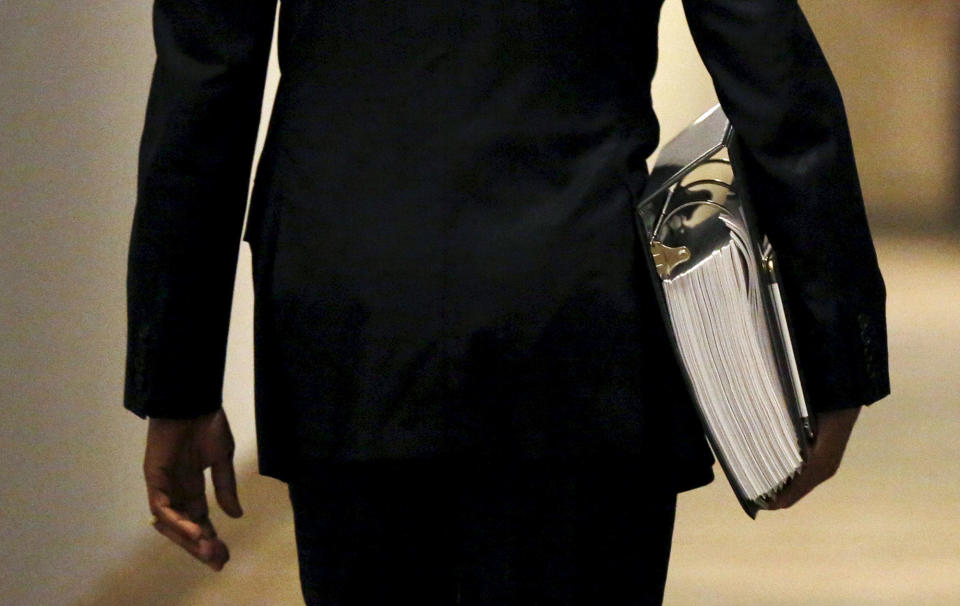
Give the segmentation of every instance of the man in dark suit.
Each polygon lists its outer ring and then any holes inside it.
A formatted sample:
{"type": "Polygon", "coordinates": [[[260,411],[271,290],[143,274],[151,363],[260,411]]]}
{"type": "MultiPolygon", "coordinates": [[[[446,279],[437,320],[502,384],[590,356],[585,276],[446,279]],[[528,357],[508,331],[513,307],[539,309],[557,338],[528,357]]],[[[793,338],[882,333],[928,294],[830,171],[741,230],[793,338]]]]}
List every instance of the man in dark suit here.
{"type": "MultiPolygon", "coordinates": [[[[244,234],[254,260],[257,431],[261,472],[291,483],[305,595],[311,603],[376,603],[371,589],[398,560],[409,560],[397,584],[428,562],[438,570],[436,602],[597,603],[597,587],[651,604],[662,595],[676,492],[710,482],[712,462],[662,326],[654,321],[656,306],[631,214],[659,135],[649,93],[657,55],[658,0],[549,0],[518,2],[329,2],[288,0],[279,14],[281,79],[244,234]],[[404,552],[401,527],[428,504],[405,500],[408,516],[390,517],[397,491],[411,485],[439,500],[442,478],[461,517],[445,522],[441,510],[418,525],[426,542],[456,528],[465,538],[404,552]],[[521,502],[532,507],[523,524],[543,523],[539,505],[561,503],[535,538],[502,530],[521,502]],[[480,523],[478,503],[491,494],[500,510],[480,523]],[[638,586],[630,580],[634,563],[654,571],[638,586]],[[575,586],[548,593],[559,578],[575,577],[575,586]],[[371,537],[369,546],[346,545],[353,535],[371,537]],[[499,544],[466,543],[497,534],[499,544]]],[[[150,418],[145,469],[157,530],[218,570],[228,555],[208,519],[201,470],[210,466],[218,502],[229,515],[240,515],[232,467],[232,442],[220,398],[234,274],[276,1],[155,0],[157,58],[141,149],[138,196],[130,250],[127,409],[150,418]]],[[[883,285],[868,229],[840,92],[795,0],[684,0],[691,31],[741,143],[759,217],[778,251],[784,288],[791,301],[808,400],[821,420],[819,441],[805,470],[775,505],[787,507],[835,471],[860,407],[888,394],[883,285]]],[[[406,598],[424,600],[423,583],[406,583],[406,598]]]]}

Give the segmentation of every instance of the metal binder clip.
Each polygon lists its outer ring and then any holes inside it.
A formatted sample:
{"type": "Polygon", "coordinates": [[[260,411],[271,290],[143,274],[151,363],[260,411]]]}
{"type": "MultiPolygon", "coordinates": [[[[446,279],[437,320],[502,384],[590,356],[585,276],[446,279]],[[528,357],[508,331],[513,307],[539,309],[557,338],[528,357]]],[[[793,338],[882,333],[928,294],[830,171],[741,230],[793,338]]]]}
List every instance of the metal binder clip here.
{"type": "Polygon", "coordinates": [[[653,240],[650,245],[652,255],[657,271],[662,279],[667,278],[675,267],[687,261],[691,258],[690,250],[686,246],[674,247],[670,247],[657,240],[653,240]]]}

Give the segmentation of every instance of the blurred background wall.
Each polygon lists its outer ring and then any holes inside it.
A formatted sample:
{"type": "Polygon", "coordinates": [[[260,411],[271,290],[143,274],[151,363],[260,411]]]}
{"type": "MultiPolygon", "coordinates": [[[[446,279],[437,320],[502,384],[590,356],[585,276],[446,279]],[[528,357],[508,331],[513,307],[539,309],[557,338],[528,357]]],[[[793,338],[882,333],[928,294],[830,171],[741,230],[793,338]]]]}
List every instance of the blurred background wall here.
{"type": "MultiPolygon", "coordinates": [[[[871,222],[875,226],[930,229],[955,225],[960,213],[960,191],[956,184],[960,153],[960,5],[954,0],[919,0],[907,3],[896,0],[852,0],[840,3],[827,0],[801,0],[801,4],[829,60],[844,97],[871,222]]],[[[654,88],[655,100],[662,126],[663,142],[669,139],[716,100],[711,84],[688,35],[679,0],[666,0],[661,31],[661,62],[654,88]]]]}
{"type": "MultiPolygon", "coordinates": [[[[241,250],[224,398],[237,440],[247,518],[221,527],[235,549],[234,560],[220,576],[201,570],[150,530],[139,467],[146,424],[121,409],[125,325],[123,288],[127,240],[134,199],[137,147],[153,59],[149,2],[0,0],[0,349],[0,516],[0,604],[285,604],[297,599],[292,542],[283,486],[254,476],[249,257],[241,250]],[[275,591],[267,602],[256,590],[258,585],[275,591]]],[[[956,286],[939,267],[953,268],[960,257],[952,237],[931,242],[911,235],[956,229],[960,206],[954,181],[960,161],[960,52],[960,16],[955,0],[849,0],[806,0],[801,2],[832,64],[846,101],[870,216],[891,296],[892,364],[940,385],[943,391],[916,396],[939,401],[944,410],[917,408],[911,414],[929,439],[943,437],[940,451],[924,451],[926,457],[945,459],[928,477],[957,470],[955,442],[929,428],[957,400],[950,388],[956,367],[926,367],[923,356],[956,357],[956,286]],[[917,323],[912,293],[923,293],[931,321],[917,323]],[[941,255],[931,259],[918,251],[930,245],[941,255]],[[921,333],[897,333],[911,321],[921,333]],[[923,335],[940,335],[938,341],[922,341],[923,335]]],[[[716,596],[743,586],[750,569],[707,573],[697,555],[706,547],[731,548],[723,529],[742,522],[721,481],[683,502],[668,603],[729,603],[716,596]],[[694,526],[692,522],[718,507],[733,516],[694,526]]],[[[654,87],[666,140],[713,103],[711,86],[686,32],[678,0],[666,0],[661,41],[662,64],[654,87]]],[[[909,538],[902,539],[924,561],[940,562],[931,569],[918,564],[917,579],[960,564],[960,553],[909,538]]],[[[869,541],[884,533],[881,520],[857,526],[857,510],[816,510],[812,515],[853,523],[853,540],[869,541]]],[[[866,440],[910,446],[885,432],[880,421],[861,430],[866,440]]],[[[760,543],[797,527],[785,520],[782,527],[750,526],[760,543]]],[[[904,485],[892,480],[876,497],[894,502],[904,485]]],[[[849,465],[872,472],[866,445],[849,465]]],[[[894,380],[894,403],[882,403],[881,415],[902,409],[894,380]]],[[[937,595],[960,599],[948,582],[937,595]]],[[[917,473],[890,463],[907,477],[917,473]]]]}
{"type": "MultiPolygon", "coordinates": [[[[121,408],[125,338],[125,262],[135,193],[137,150],[154,58],[150,3],[101,0],[6,2],[0,2],[0,264],[0,382],[0,478],[0,570],[0,605],[71,604],[143,545],[154,545],[140,469],[146,424],[121,408]]],[[[237,296],[230,338],[230,359],[224,395],[238,444],[239,458],[249,467],[254,456],[252,405],[252,298],[246,247],[238,268],[237,296]]]]}

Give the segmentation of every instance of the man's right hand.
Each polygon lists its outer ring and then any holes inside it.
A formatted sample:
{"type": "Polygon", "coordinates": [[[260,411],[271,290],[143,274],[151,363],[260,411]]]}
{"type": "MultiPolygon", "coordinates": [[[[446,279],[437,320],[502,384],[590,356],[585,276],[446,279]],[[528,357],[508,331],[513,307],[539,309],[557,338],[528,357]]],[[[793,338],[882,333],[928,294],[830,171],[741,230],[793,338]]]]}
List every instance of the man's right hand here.
{"type": "Polygon", "coordinates": [[[860,411],[860,407],[831,411],[818,414],[816,427],[817,433],[816,439],[811,448],[808,458],[799,474],[791,479],[770,505],[769,509],[780,509],[790,507],[820,484],[834,475],[839,467],[848,440],[860,411]]]}
{"type": "Polygon", "coordinates": [[[230,558],[226,543],[219,539],[210,519],[205,492],[204,470],[209,466],[218,504],[227,515],[237,518],[242,515],[237,493],[233,461],[234,442],[224,411],[220,410],[196,419],[184,420],[150,418],[144,462],[144,472],[150,509],[155,518],[153,525],[157,531],[218,572],[230,558]]]}

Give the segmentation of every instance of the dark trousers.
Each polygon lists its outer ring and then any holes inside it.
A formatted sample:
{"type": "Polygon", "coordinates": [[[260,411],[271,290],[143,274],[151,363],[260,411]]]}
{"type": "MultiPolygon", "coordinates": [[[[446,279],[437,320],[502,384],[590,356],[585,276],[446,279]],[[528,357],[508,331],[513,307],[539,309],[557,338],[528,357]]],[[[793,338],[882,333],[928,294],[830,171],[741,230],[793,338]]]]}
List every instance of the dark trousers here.
{"type": "Polygon", "coordinates": [[[677,495],[644,482],[638,461],[540,461],[523,463],[382,461],[342,464],[290,487],[303,593],[308,606],[371,606],[384,604],[526,606],[569,605],[645,605],[662,603],[677,495]]]}

